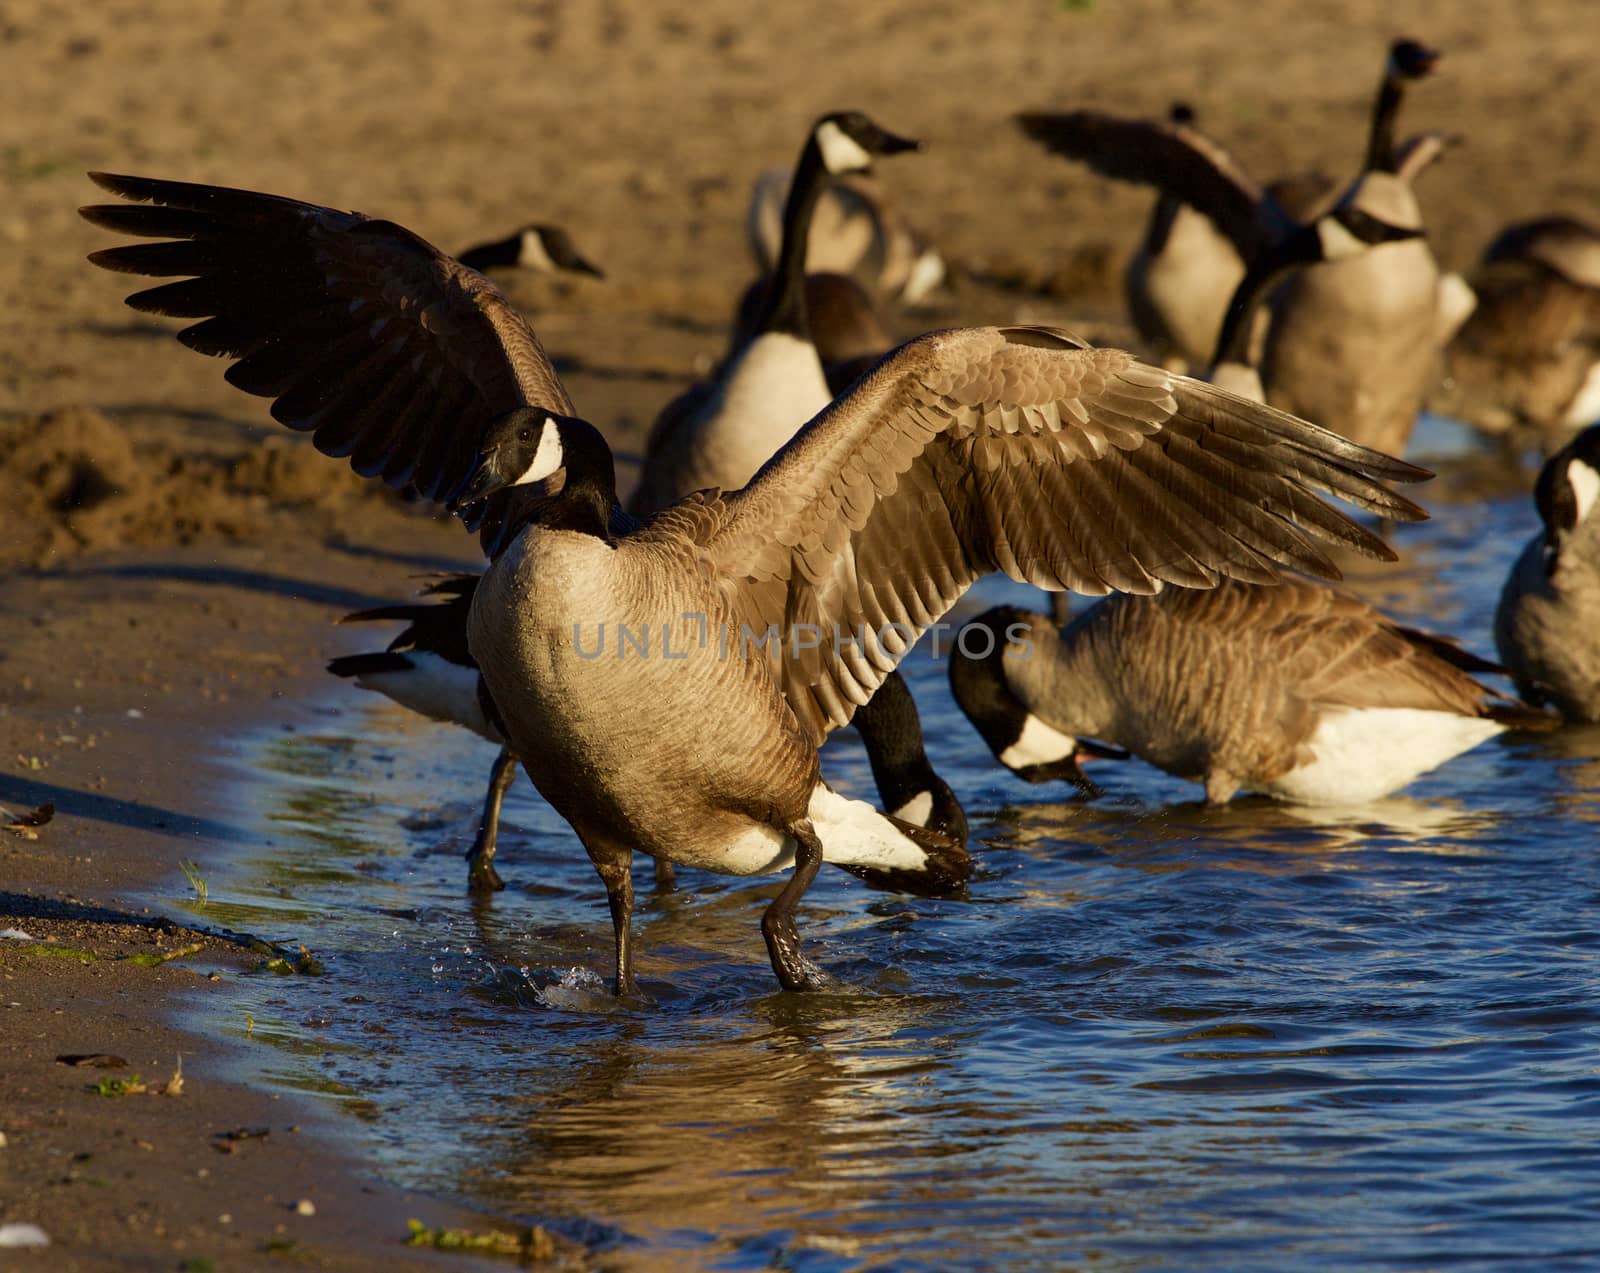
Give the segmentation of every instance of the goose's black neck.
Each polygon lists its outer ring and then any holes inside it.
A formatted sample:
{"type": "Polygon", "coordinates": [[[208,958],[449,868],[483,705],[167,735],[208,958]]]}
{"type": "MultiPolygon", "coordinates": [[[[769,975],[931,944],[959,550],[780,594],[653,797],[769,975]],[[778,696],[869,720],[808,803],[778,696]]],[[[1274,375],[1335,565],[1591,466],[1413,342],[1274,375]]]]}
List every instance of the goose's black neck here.
{"type": "Polygon", "coordinates": [[[1145,252],[1152,257],[1164,250],[1170,236],[1175,220],[1182,205],[1182,201],[1164,192],[1158,198],[1146,231],[1144,246],[1145,252]]]}
{"type": "Polygon", "coordinates": [[[780,331],[808,341],[811,335],[805,295],[805,280],[807,247],[813,214],[826,183],[827,171],[814,129],[802,151],[793,176],[783,215],[780,253],[752,334],[757,336],[780,331]]]}
{"type": "Polygon", "coordinates": [[[461,264],[483,273],[494,267],[510,267],[518,264],[521,250],[521,234],[479,245],[462,252],[458,259],[461,264]]]}
{"type": "Polygon", "coordinates": [[[600,433],[586,421],[573,417],[555,417],[552,421],[561,443],[564,480],[560,490],[540,501],[534,520],[543,528],[575,531],[607,540],[612,539],[611,520],[617,505],[614,460],[609,447],[600,433]]]}
{"type": "Polygon", "coordinates": [[[1233,293],[1221,327],[1212,360],[1213,368],[1224,363],[1252,366],[1250,349],[1253,317],[1258,307],[1287,274],[1300,267],[1313,263],[1321,258],[1321,247],[1315,226],[1306,226],[1295,230],[1276,245],[1257,254],[1233,293]]]}
{"type": "Polygon", "coordinates": [[[1403,80],[1387,66],[1381,83],[1373,115],[1364,167],[1368,171],[1394,171],[1394,125],[1404,93],[1403,80]]]}

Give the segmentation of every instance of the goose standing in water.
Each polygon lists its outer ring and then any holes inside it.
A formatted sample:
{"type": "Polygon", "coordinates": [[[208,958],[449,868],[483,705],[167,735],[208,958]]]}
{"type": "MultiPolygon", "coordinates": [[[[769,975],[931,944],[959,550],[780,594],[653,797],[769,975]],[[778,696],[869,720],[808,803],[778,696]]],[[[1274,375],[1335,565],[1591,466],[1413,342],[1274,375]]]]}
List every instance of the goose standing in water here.
{"type": "MultiPolygon", "coordinates": [[[[1393,171],[1410,152],[1392,145],[1393,123],[1404,81],[1430,69],[1437,56],[1411,41],[1390,50],[1368,147],[1368,164],[1375,151],[1383,156],[1381,165],[1368,167],[1337,200],[1352,212],[1416,233],[1346,259],[1321,262],[1290,279],[1275,297],[1260,370],[1269,403],[1335,429],[1364,445],[1394,453],[1403,449],[1434,375],[1447,324],[1441,316],[1441,302],[1452,296],[1423,238],[1421,214],[1407,175],[1393,171]]],[[[1078,112],[1018,115],[1021,129],[1051,150],[1082,161],[1104,176],[1154,185],[1208,216],[1248,263],[1273,250],[1301,226],[1224,149],[1189,125],[1124,119],[1098,112],[1078,112]]]]}
{"type": "Polygon", "coordinates": [[[1047,617],[1010,607],[991,609],[964,628],[948,670],[953,694],[1000,762],[1026,781],[1085,781],[1077,762],[1090,738],[1123,747],[1173,776],[1204,783],[1208,803],[1224,803],[1241,789],[1308,806],[1360,804],[1386,796],[1422,774],[1508,728],[1549,726],[1549,718],[1480,684],[1472,675],[1506,670],[1463,651],[1453,641],[1396,625],[1368,604],[1307,580],[1288,579],[1270,588],[1229,579],[1210,592],[1167,590],[1153,596],[1113,595],[1060,631],[1047,617]]]}
{"type": "MultiPolygon", "coordinates": [[[[459,724],[502,746],[492,768],[477,832],[467,852],[470,890],[479,893],[505,887],[494,866],[499,812],[515,771],[516,759],[477,706],[480,695],[469,682],[477,673],[466,644],[465,625],[474,580],[461,576],[451,581],[456,595],[442,605],[413,604],[366,612],[356,618],[404,618],[409,625],[384,652],[335,658],[328,669],[434,719],[459,724]]],[[[726,368],[762,333],[774,310],[784,312],[789,335],[802,335],[817,348],[822,389],[795,395],[791,411],[794,428],[829,401],[835,365],[846,382],[890,346],[870,300],[849,276],[805,273],[800,304],[772,295],[772,289],[792,274],[781,272],[748,292],[726,368]]],[[[927,760],[914,702],[896,672],[882,706],[863,713],[857,724],[881,795],[889,809],[921,812],[916,820],[965,842],[968,827],[958,799],[927,760]]],[[[824,117],[812,128],[799,170],[807,173],[807,156],[823,160],[808,171],[819,185],[829,164],[867,163],[848,144],[886,154],[911,147],[852,111],[824,117]]],[[[568,239],[547,227],[528,227],[542,232],[534,239],[527,233],[476,249],[465,263],[479,269],[521,263],[547,269],[546,261],[582,262],[568,239]]],[[[671,447],[647,459],[632,510],[649,513],[658,501],[689,493],[663,475],[671,447]]],[[[709,484],[732,488],[745,484],[755,467],[742,465],[697,474],[709,484]]],[[[707,402],[721,377],[684,395],[662,418],[673,419],[676,406],[707,402]]],[[[657,886],[670,886],[674,878],[670,862],[655,862],[657,886]]],[[[790,241],[805,242],[803,214],[790,241]]]]}
{"type": "Polygon", "coordinates": [[[966,880],[969,859],[955,842],[835,795],[820,779],[817,746],[867,701],[906,649],[982,574],[997,570],[1038,586],[1099,592],[1273,580],[1284,567],[1337,574],[1317,540],[1390,559],[1383,542],[1313,493],[1318,489],[1393,520],[1424,515],[1384,484],[1426,474],[1282,413],[1038,326],[933,332],[901,346],[792,438],[740,492],[699,492],[638,525],[618,513],[613,458],[598,430],[576,417],[532,330],[490,283],[396,224],[259,193],[96,173],[97,184],[131,202],[83,209],[97,226],[160,241],[99,251],[90,258],[106,269],[180,279],[129,296],[132,308],[199,320],[178,334],[188,347],[237,360],[225,374],[236,387],[273,399],[272,415],[363,472],[461,510],[492,560],[472,599],[467,638],[505,732],[539,791],[573,827],[606,886],[615,931],[617,993],[633,993],[631,857],[639,852],[730,874],[793,870],[761,924],[778,981],[793,991],[830,983],[801,950],[794,909],[825,859],[889,887],[942,893],[966,880]],[[531,499],[518,530],[509,503],[519,492],[531,499]]]}
{"type": "Polygon", "coordinates": [[[383,651],[340,656],[330,660],[326,670],[437,722],[459,725],[498,746],[473,842],[467,850],[469,890],[476,893],[497,891],[505,887],[494,865],[501,808],[519,763],[502,732],[466,639],[467,620],[479,575],[450,575],[428,586],[423,593],[443,600],[404,603],[352,613],[339,622],[402,621],[407,625],[383,651]]]}
{"type": "Polygon", "coordinates": [[[1503,588],[1494,620],[1497,650],[1527,698],[1553,707],[1570,721],[1600,723],[1600,513],[1600,428],[1599,424],[1583,431],[1545,464],[1535,486],[1535,501],[1544,527],[1517,560],[1503,588]]]}
{"type": "Polygon", "coordinates": [[[1472,281],[1479,303],[1446,351],[1446,384],[1431,402],[1435,410],[1465,420],[1487,433],[1530,430],[1557,444],[1600,417],[1600,230],[1575,218],[1557,216],[1516,223],[1503,230],[1487,248],[1472,281]]]}

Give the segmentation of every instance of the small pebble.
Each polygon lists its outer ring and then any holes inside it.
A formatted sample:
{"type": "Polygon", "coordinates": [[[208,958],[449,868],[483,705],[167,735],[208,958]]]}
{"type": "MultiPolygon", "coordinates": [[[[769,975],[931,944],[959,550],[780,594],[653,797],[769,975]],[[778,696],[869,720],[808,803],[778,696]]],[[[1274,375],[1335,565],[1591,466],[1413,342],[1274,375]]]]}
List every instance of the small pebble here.
{"type": "Polygon", "coordinates": [[[316,1208],[313,1202],[309,1199],[301,1199],[295,1203],[294,1209],[296,1213],[301,1216],[310,1217],[316,1215],[316,1208]]]}

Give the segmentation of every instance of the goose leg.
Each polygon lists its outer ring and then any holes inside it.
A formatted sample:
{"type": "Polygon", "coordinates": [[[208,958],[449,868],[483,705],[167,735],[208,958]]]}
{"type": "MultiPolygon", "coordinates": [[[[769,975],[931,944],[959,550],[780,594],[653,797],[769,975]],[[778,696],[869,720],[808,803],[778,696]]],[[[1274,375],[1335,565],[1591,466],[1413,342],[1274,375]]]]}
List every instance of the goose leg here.
{"type": "Polygon", "coordinates": [[[762,928],[775,974],[785,989],[795,991],[823,989],[837,982],[801,953],[800,942],[794,919],[795,907],[817,874],[823,859],[823,847],[808,819],[788,831],[798,842],[795,867],[788,882],[763,915],[762,928]]]}
{"type": "Polygon", "coordinates": [[[632,965],[631,920],[633,897],[631,866],[632,852],[627,850],[600,856],[591,851],[591,858],[606,888],[614,930],[616,974],[613,989],[616,997],[635,996],[638,992],[632,965]]]}
{"type": "Polygon", "coordinates": [[[496,848],[498,824],[504,796],[515,776],[517,758],[511,750],[503,747],[494,762],[478,830],[474,842],[466,855],[469,865],[469,892],[497,892],[505,887],[493,864],[496,848]]]}
{"type": "Polygon", "coordinates": [[[671,892],[676,888],[675,869],[672,861],[658,857],[653,859],[654,865],[654,882],[657,890],[663,892],[671,892]]]}

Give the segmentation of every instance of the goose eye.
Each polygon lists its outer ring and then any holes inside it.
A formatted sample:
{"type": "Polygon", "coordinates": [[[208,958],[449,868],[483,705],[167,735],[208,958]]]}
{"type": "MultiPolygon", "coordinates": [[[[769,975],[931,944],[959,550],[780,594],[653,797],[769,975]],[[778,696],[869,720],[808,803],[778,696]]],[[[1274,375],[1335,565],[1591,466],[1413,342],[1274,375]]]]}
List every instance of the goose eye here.
{"type": "Polygon", "coordinates": [[[518,440],[522,442],[527,442],[531,441],[532,435],[532,430],[525,426],[518,430],[518,440]]]}

